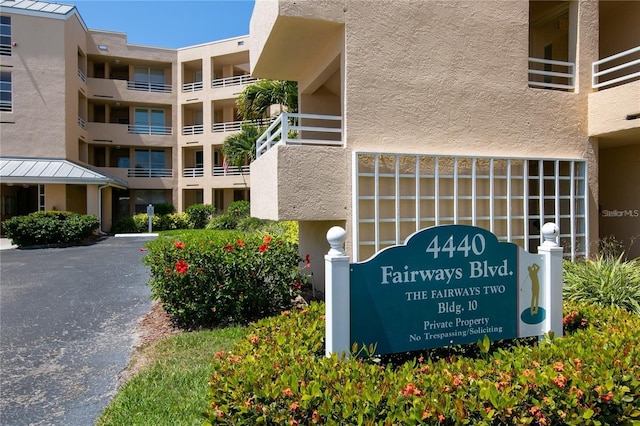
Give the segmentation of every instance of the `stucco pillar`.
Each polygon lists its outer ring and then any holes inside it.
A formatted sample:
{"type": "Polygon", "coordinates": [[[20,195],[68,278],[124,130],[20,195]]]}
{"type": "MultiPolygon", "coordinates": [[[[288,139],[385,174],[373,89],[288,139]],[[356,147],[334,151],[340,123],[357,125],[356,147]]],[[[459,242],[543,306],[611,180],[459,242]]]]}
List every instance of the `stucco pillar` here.
{"type": "Polygon", "coordinates": [[[99,216],[99,201],[98,197],[100,196],[97,185],[86,185],[86,210],[88,215],[92,215],[99,216]]]}
{"type": "Polygon", "coordinates": [[[570,15],[576,15],[576,19],[569,19],[576,24],[576,40],[575,51],[576,73],[576,93],[589,93],[593,91],[591,87],[592,75],[592,63],[598,60],[599,53],[599,2],[596,0],[582,0],[572,3],[570,10],[570,15]]]}

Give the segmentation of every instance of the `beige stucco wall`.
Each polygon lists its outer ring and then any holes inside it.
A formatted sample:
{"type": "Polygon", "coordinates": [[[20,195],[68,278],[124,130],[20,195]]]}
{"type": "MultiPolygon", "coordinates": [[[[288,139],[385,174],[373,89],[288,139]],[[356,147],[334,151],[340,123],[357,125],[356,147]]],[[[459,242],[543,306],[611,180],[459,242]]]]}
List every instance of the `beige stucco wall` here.
{"type": "Polygon", "coordinates": [[[12,15],[12,41],[16,43],[11,56],[2,56],[3,71],[10,70],[12,74],[13,106],[13,113],[0,112],[0,136],[3,156],[23,156],[64,158],[66,153],[66,118],[65,88],[66,90],[65,21],[60,20],[18,15],[12,15]],[[37,27],[37,36],[33,33],[37,27]]]}
{"type": "Polygon", "coordinates": [[[640,139],[640,119],[630,120],[626,119],[627,116],[640,113],[640,80],[634,82],[628,83],[622,86],[613,87],[593,93],[589,95],[588,122],[589,135],[596,136],[620,131],[633,129],[640,139]]]}

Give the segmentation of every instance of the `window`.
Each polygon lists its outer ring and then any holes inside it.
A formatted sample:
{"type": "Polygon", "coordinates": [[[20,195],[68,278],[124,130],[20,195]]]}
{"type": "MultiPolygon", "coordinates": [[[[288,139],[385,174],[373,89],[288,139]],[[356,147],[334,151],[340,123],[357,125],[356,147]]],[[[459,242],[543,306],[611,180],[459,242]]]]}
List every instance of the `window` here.
{"type": "Polygon", "coordinates": [[[147,205],[151,204],[167,203],[167,192],[164,190],[134,190],[135,206],[135,213],[146,213],[147,205]]]}
{"type": "Polygon", "coordinates": [[[11,17],[5,16],[0,16],[0,55],[11,56],[12,52],[11,25],[11,17]]]}
{"type": "Polygon", "coordinates": [[[163,69],[144,67],[134,67],[134,72],[133,85],[131,88],[135,90],[139,90],[157,92],[170,92],[172,89],[165,84],[165,74],[163,69]]]}
{"type": "Polygon", "coordinates": [[[171,133],[171,129],[166,127],[165,126],[165,114],[164,110],[159,110],[140,108],[136,108],[134,114],[134,122],[133,133],[140,134],[146,134],[163,135],[171,133]]]}
{"type": "Polygon", "coordinates": [[[0,111],[7,112],[12,112],[12,77],[11,73],[3,70],[0,74],[0,111]]]}
{"type": "Polygon", "coordinates": [[[134,164],[139,176],[145,171],[148,173],[148,177],[163,177],[167,172],[165,169],[165,152],[162,150],[148,150],[136,149],[134,155],[134,164]]]}

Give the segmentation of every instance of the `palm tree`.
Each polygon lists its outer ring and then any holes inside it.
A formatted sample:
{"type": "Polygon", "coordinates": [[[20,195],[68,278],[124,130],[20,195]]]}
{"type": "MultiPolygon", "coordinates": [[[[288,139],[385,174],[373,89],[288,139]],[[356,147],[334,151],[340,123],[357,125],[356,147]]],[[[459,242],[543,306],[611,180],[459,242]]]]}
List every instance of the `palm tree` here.
{"type": "Polygon", "coordinates": [[[256,82],[245,87],[236,100],[239,112],[244,120],[254,120],[264,118],[270,118],[267,116],[269,107],[273,105],[282,105],[289,112],[297,112],[298,108],[298,91],[297,82],[264,79],[256,82]]]}
{"type": "Polygon", "coordinates": [[[224,156],[228,164],[233,166],[240,167],[246,163],[255,160],[256,156],[256,148],[255,144],[262,131],[255,124],[242,124],[240,133],[232,134],[224,139],[222,151],[224,156]]]}

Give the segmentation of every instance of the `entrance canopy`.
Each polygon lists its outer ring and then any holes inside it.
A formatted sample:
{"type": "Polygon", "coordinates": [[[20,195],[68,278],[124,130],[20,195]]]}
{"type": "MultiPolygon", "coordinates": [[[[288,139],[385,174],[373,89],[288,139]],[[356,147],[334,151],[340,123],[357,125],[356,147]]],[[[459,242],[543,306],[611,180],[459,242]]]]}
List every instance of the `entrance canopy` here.
{"type": "Polygon", "coordinates": [[[107,185],[116,187],[126,189],[128,184],[126,181],[102,174],[71,162],[63,159],[54,159],[6,157],[0,159],[0,179],[2,183],[31,184],[84,184],[107,185]]]}

